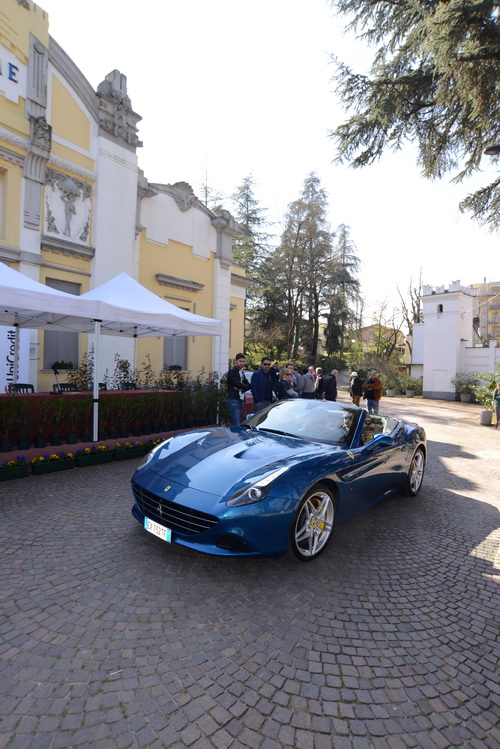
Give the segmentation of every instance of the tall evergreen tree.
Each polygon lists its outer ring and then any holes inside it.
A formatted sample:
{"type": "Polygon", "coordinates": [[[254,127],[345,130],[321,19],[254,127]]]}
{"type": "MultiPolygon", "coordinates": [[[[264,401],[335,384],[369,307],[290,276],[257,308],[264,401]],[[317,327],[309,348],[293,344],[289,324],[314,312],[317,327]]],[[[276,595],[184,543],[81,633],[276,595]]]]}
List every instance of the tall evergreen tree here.
{"type": "Polygon", "coordinates": [[[269,242],[271,235],[264,230],[269,224],[266,214],[266,209],[262,208],[254,193],[255,183],[253,176],[249,175],[243,179],[242,183],[231,196],[231,200],[234,207],[234,215],[244,232],[243,236],[233,241],[233,256],[236,261],[246,267],[250,275],[257,273],[260,264],[269,251],[269,242]]]}
{"type": "Polygon", "coordinates": [[[281,291],[283,308],[286,312],[287,326],[286,332],[287,350],[287,358],[297,357],[299,345],[304,345],[311,357],[315,358],[318,352],[321,308],[324,301],[326,277],[325,268],[331,260],[332,250],[330,229],[327,220],[327,197],[318,177],[312,172],[305,180],[301,196],[289,206],[280,243],[272,255],[272,262],[275,274],[274,286],[281,291]]]}
{"type": "Polygon", "coordinates": [[[350,238],[349,226],[342,224],[336,229],[335,236],[330,296],[328,300],[328,320],[325,333],[326,339],[325,344],[328,355],[337,353],[341,355],[345,347],[346,333],[348,329],[354,330],[359,326],[353,307],[358,303],[359,287],[359,282],[356,277],[359,265],[359,259],[356,253],[356,246],[350,238]]]}
{"type": "MultiPolygon", "coordinates": [[[[455,171],[456,182],[478,170],[485,147],[500,142],[500,3],[496,0],[427,0],[421,3],[410,0],[330,0],[332,6],[349,19],[348,28],[360,33],[362,39],[377,47],[369,76],[357,74],[339,61],[336,79],[341,99],[353,115],[333,132],[338,148],[340,161],[348,160],[354,168],[372,164],[387,149],[399,150],[405,140],[417,143],[419,166],[426,177],[440,177],[448,171],[455,171]]],[[[494,228],[500,228],[500,178],[463,200],[460,208],[471,210],[478,219],[494,228]]]]}

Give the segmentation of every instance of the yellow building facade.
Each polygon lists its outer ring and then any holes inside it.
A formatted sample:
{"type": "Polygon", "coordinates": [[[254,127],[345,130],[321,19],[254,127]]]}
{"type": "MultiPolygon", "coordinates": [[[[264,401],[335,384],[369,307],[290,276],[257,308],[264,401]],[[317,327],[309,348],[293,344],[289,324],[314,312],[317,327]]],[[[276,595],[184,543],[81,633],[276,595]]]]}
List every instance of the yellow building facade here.
{"type": "MultiPolygon", "coordinates": [[[[139,114],[134,111],[127,90],[126,76],[116,70],[108,73],[95,91],[62,48],[49,34],[49,18],[44,9],[29,0],[4,0],[0,9],[0,261],[42,283],[73,294],[82,294],[124,271],[163,299],[197,314],[222,320],[224,332],[221,337],[151,338],[141,340],[108,338],[98,378],[113,372],[116,355],[139,367],[149,357],[156,372],[174,363],[195,375],[201,370],[214,371],[244,348],[244,314],[246,290],[250,284],[242,267],[232,263],[232,242],[241,230],[229,212],[213,213],[196,197],[189,183],[151,184],[140,168],[139,114]]],[[[33,382],[38,391],[51,390],[54,378],[51,366],[57,360],[78,362],[92,344],[92,336],[46,331],[21,331],[19,380],[33,382]]],[[[0,354],[3,358],[10,332],[4,328],[0,331],[0,354]]],[[[0,387],[6,384],[6,369],[2,361],[0,387]]]]}
{"type": "Polygon", "coordinates": [[[500,345],[500,282],[485,282],[470,285],[472,289],[476,290],[477,296],[477,317],[479,321],[479,330],[484,341],[495,340],[500,345]]]}

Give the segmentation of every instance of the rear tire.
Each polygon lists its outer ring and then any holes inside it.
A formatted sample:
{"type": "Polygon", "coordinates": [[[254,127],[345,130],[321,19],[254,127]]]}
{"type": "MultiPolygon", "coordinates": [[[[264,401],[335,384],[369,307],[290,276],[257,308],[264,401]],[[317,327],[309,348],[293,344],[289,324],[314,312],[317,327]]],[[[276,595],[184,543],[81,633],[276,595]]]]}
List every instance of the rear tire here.
{"type": "Polygon", "coordinates": [[[289,542],[289,551],[296,560],[303,562],[312,561],[325,549],[333,533],[335,517],[335,502],[332,492],[322,484],[317,484],[309,491],[301,501],[290,531],[289,542]]]}
{"type": "Polygon", "coordinates": [[[412,459],[403,491],[404,495],[412,497],[417,495],[421,488],[425,470],[425,454],[422,448],[418,448],[415,452],[412,459]]]}

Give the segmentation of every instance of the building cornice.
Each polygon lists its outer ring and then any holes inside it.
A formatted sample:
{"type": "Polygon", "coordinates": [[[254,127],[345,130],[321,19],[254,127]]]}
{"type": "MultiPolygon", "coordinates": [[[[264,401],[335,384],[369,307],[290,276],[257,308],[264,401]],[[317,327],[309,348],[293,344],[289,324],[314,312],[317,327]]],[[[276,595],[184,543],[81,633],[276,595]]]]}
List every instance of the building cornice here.
{"type": "Polygon", "coordinates": [[[66,256],[71,256],[77,259],[83,259],[88,261],[92,260],[95,255],[95,248],[83,245],[57,237],[47,235],[43,235],[41,242],[41,250],[50,250],[57,254],[62,254],[66,256]]]}
{"type": "Polygon", "coordinates": [[[158,283],[163,286],[167,286],[197,293],[202,290],[205,286],[204,284],[191,280],[184,279],[161,273],[157,273],[155,277],[158,283]]]}
{"type": "Polygon", "coordinates": [[[167,195],[173,198],[181,212],[185,212],[194,207],[207,215],[211,220],[215,214],[206,206],[199,199],[194,193],[193,189],[189,183],[182,181],[173,184],[153,183],[149,183],[149,187],[153,189],[157,194],[159,193],[167,195]]]}
{"type": "Polygon", "coordinates": [[[239,275],[231,272],[231,284],[240,287],[248,289],[254,287],[258,285],[257,281],[239,275]]]}
{"type": "Polygon", "coordinates": [[[23,166],[25,157],[9,149],[0,146],[0,157],[7,161],[19,166],[23,166]]]}

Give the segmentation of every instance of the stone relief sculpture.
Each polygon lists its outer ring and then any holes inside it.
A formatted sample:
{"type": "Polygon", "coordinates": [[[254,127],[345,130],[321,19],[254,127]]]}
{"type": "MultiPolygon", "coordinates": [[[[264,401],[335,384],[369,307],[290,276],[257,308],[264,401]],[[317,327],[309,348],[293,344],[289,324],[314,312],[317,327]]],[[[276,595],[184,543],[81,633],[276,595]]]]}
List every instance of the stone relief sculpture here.
{"type": "Polygon", "coordinates": [[[186,212],[193,206],[197,199],[190,184],[186,182],[179,182],[166,186],[181,211],[182,212],[186,212]]]}
{"type": "Polygon", "coordinates": [[[127,78],[116,69],[106,76],[104,80],[98,85],[97,90],[99,113],[99,122],[101,129],[109,133],[135,148],[142,146],[142,142],[138,138],[136,125],[142,118],[133,111],[130,99],[127,94],[127,78]]]}
{"type": "Polygon", "coordinates": [[[42,148],[51,149],[51,127],[47,122],[45,116],[40,116],[34,119],[33,124],[32,143],[42,148]]]}
{"type": "Polygon", "coordinates": [[[60,197],[64,203],[65,209],[65,226],[63,233],[67,236],[71,236],[71,219],[76,213],[75,205],[74,204],[78,197],[80,197],[80,192],[72,179],[68,178],[59,183],[60,197]]]}
{"type": "Polygon", "coordinates": [[[63,173],[48,169],[45,190],[45,233],[61,234],[71,239],[88,244],[89,239],[91,215],[91,184],[71,177],[63,173]]]}

